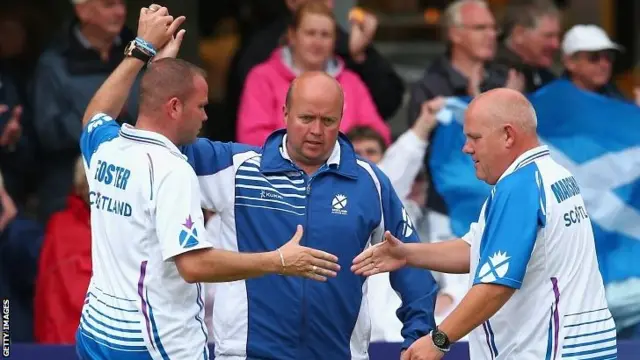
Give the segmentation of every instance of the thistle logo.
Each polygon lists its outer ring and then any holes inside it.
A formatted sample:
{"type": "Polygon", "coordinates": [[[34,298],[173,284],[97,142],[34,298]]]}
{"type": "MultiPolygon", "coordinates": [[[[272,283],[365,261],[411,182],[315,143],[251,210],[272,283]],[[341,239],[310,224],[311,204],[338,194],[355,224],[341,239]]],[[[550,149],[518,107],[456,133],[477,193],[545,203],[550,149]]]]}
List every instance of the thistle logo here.
{"type": "Polygon", "coordinates": [[[182,247],[186,249],[191,248],[199,244],[199,242],[197,238],[198,234],[190,215],[189,215],[184,224],[182,224],[183,228],[179,235],[179,242],[182,247]]]}
{"type": "Polygon", "coordinates": [[[508,270],[509,266],[508,260],[511,258],[505,253],[499,251],[493,254],[489,259],[481,268],[478,274],[479,279],[483,283],[490,283],[496,280],[505,276],[508,270]]]}
{"type": "Polygon", "coordinates": [[[332,213],[335,214],[346,215],[347,213],[346,207],[347,203],[347,198],[345,195],[341,194],[336,194],[338,195],[335,195],[332,201],[332,213]]]}

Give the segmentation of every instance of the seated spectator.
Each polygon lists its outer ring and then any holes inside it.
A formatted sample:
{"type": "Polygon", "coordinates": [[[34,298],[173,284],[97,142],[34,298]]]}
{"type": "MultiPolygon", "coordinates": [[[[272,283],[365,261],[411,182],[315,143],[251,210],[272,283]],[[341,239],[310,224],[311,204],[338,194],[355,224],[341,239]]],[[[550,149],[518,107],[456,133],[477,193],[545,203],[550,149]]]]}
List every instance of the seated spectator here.
{"type": "MultiPolygon", "coordinates": [[[[334,53],[344,60],[346,68],[358,74],[370,92],[379,114],[385,119],[391,118],[397,110],[401,106],[405,90],[403,82],[389,62],[375,49],[372,43],[377,29],[378,23],[376,17],[370,13],[365,13],[361,21],[351,21],[348,33],[339,26],[336,27],[334,53]]],[[[323,1],[329,6],[333,6],[334,0],[284,0],[289,11],[278,18],[269,25],[260,30],[246,41],[244,40],[231,61],[227,82],[225,98],[226,108],[226,114],[222,132],[228,132],[232,129],[236,129],[237,112],[248,74],[255,66],[268,60],[274,50],[281,45],[281,41],[293,21],[292,14],[302,5],[308,1],[323,1]]],[[[233,137],[238,132],[232,131],[233,137]]],[[[277,3],[283,0],[272,0],[277,3]]]]}
{"type": "MultiPolygon", "coordinates": [[[[510,75],[506,67],[494,65],[491,61],[494,57],[496,50],[497,33],[495,20],[487,4],[480,0],[458,0],[449,5],[444,12],[443,21],[443,32],[446,36],[447,52],[436,59],[426,70],[422,78],[412,86],[408,112],[408,120],[410,127],[417,121],[424,102],[439,96],[475,96],[481,92],[492,89],[505,86],[520,90],[523,85],[523,79],[513,70],[510,75]]],[[[443,214],[447,214],[446,205],[436,191],[432,190],[428,195],[429,207],[443,214]]],[[[429,154],[423,160],[428,162],[429,154]]]]}
{"type": "MultiPolygon", "coordinates": [[[[403,201],[407,214],[414,224],[414,229],[419,232],[422,241],[445,241],[453,238],[447,216],[426,209],[427,180],[422,164],[429,137],[436,124],[435,116],[445,102],[441,97],[424,103],[414,126],[403,134],[385,151],[386,146],[379,134],[367,127],[358,127],[346,133],[358,155],[376,164],[389,178],[397,194],[403,201]]],[[[368,277],[367,293],[372,323],[372,342],[381,341],[393,342],[402,341],[401,331],[402,325],[395,314],[402,301],[389,285],[388,272],[368,277]]],[[[441,289],[437,297],[435,310],[436,322],[441,321],[459,302],[468,290],[467,275],[433,273],[441,289]]]]}
{"type": "Polygon", "coordinates": [[[35,297],[34,317],[35,321],[35,338],[38,343],[57,344],[75,344],[75,336],[79,323],[82,309],[92,271],[89,187],[85,175],[83,160],[78,158],[75,169],[74,180],[74,190],[68,197],[66,209],[52,215],[45,229],[45,236],[39,260],[35,297]]]}
{"type": "Polygon", "coordinates": [[[603,29],[595,25],[574,25],[565,35],[562,43],[563,61],[565,69],[565,75],[577,87],[587,91],[598,93],[604,96],[623,100],[627,100],[621,92],[612,81],[613,64],[616,52],[621,51],[622,47],[611,40],[603,29]]]}
{"type": "Polygon", "coordinates": [[[503,29],[504,38],[499,46],[495,61],[511,69],[515,69],[524,76],[524,93],[532,92],[557,78],[551,69],[556,55],[560,47],[560,41],[561,27],[559,10],[551,0],[513,0],[507,6],[503,29]]]}
{"type": "Polygon", "coordinates": [[[390,130],[378,113],[366,86],[356,74],[345,68],[342,58],[334,56],[336,25],[332,10],[322,2],[310,1],[299,7],[295,14],[293,23],[288,32],[288,45],[276,49],[268,60],[251,70],[247,79],[241,100],[238,116],[237,131],[238,142],[257,146],[261,146],[270,133],[284,126],[282,115],[290,83],[302,72],[323,70],[334,77],[341,85],[344,92],[344,104],[341,131],[346,132],[358,125],[369,126],[382,135],[386,142],[390,143],[390,130]]]}
{"type": "MultiPolygon", "coordinates": [[[[45,222],[53,212],[64,209],[67,197],[72,188],[74,165],[79,152],[79,139],[81,132],[83,115],[89,101],[99,87],[124,57],[124,50],[129,41],[134,39],[134,34],[125,27],[126,7],[123,0],[73,0],[75,17],[62,31],[39,59],[32,84],[32,90],[34,113],[33,122],[42,151],[41,183],[38,195],[41,206],[39,213],[40,220],[45,222]]],[[[117,120],[131,123],[135,122],[137,111],[137,96],[132,96],[117,120]]],[[[139,81],[136,81],[131,93],[136,95],[139,90],[139,81]]]]}

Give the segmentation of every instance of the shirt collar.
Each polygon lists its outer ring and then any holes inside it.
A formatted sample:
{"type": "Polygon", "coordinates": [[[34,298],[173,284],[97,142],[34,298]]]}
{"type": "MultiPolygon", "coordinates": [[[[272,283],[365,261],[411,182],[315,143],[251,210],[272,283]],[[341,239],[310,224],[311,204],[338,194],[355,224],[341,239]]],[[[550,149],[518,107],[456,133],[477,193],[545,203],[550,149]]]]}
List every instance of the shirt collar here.
{"type": "Polygon", "coordinates": [[[547,145],[541,145],[525,152],[518,157],[507,169],[498,180],[499,181],[508,175],[542,157],[550,155],[547,145]]]}
{"type": "MultiPolygon", "coordinates": [[[[328,166],[335,165],[337,168],[340,164],[341,150],[339,142],[337,140],[331,154],[326,163],[328,166]]],[[[287,134],[284,134],[281,146],[280,147],[280,153],[283,158],[289,161],[292,161],[288,153],[286,145],[287,138],[287,134]]]]}
{"type": "Polygon", "coordinates": [[[181,153],[177,146],[164,136],[158,133],[150,131],[138,129],[128,124],[124,123],[121,127],[120,132],[120,136],[128,140],[136,142],[156,145],[164,147],[168,149],[168,150],[186,160],[188,158],[181,153]]]}

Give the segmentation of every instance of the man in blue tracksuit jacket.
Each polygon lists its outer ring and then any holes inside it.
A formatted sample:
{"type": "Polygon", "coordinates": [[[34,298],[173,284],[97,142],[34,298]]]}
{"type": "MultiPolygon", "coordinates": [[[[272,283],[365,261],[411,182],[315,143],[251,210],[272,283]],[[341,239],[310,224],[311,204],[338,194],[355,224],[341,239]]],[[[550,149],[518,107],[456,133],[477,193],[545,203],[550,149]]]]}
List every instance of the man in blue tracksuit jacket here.
{"type": "MultiPolygon", "coordinates": [[[[305,73],[295,80],[288,95],[284,113],[287,129],[274,132],[262,148],[199,139],[195,144],[181,148],[199,177],[204,207],[216,211],[221,217],[221,238],[213,240],[224,249],[245,252],[262,252],[276,249],[294,233],[298,224],[303,225],[304,233],[301,244],[337,255],[341,269],[336,277],[324,282],[274,275],[216,285],[213,319],[216,360],[249,359],[368,359],[370,328],[367,300],[367,280],[349,270],[353,259],[370,244],[380,242],[386,230],[406,242],[420,242],[416,232],[389,180],[375,165],[357,157],[351,144],[338,130],[344,102],[343,92],[333,78],[322,73],[305,73]]],[[[403,301],[396,314],[402,322],[403,350],[434,328],[433,312],[437,286],[429,271],[407,268],[390,273],[390,282],[403,301]]]]}

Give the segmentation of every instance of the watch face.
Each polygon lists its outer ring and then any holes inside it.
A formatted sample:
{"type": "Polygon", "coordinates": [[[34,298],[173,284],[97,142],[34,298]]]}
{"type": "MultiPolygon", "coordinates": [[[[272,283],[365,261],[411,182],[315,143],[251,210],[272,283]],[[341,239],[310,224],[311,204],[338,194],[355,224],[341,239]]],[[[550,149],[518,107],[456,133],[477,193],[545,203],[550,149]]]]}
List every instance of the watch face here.
{"type": "Polygon", "coordinates": [[[439,332],[435,332],[433,335],[433,341],[436,346],[440,346],[441,347],[446,345],[447,339],[445,335],[443,333],[439,332]]]}

